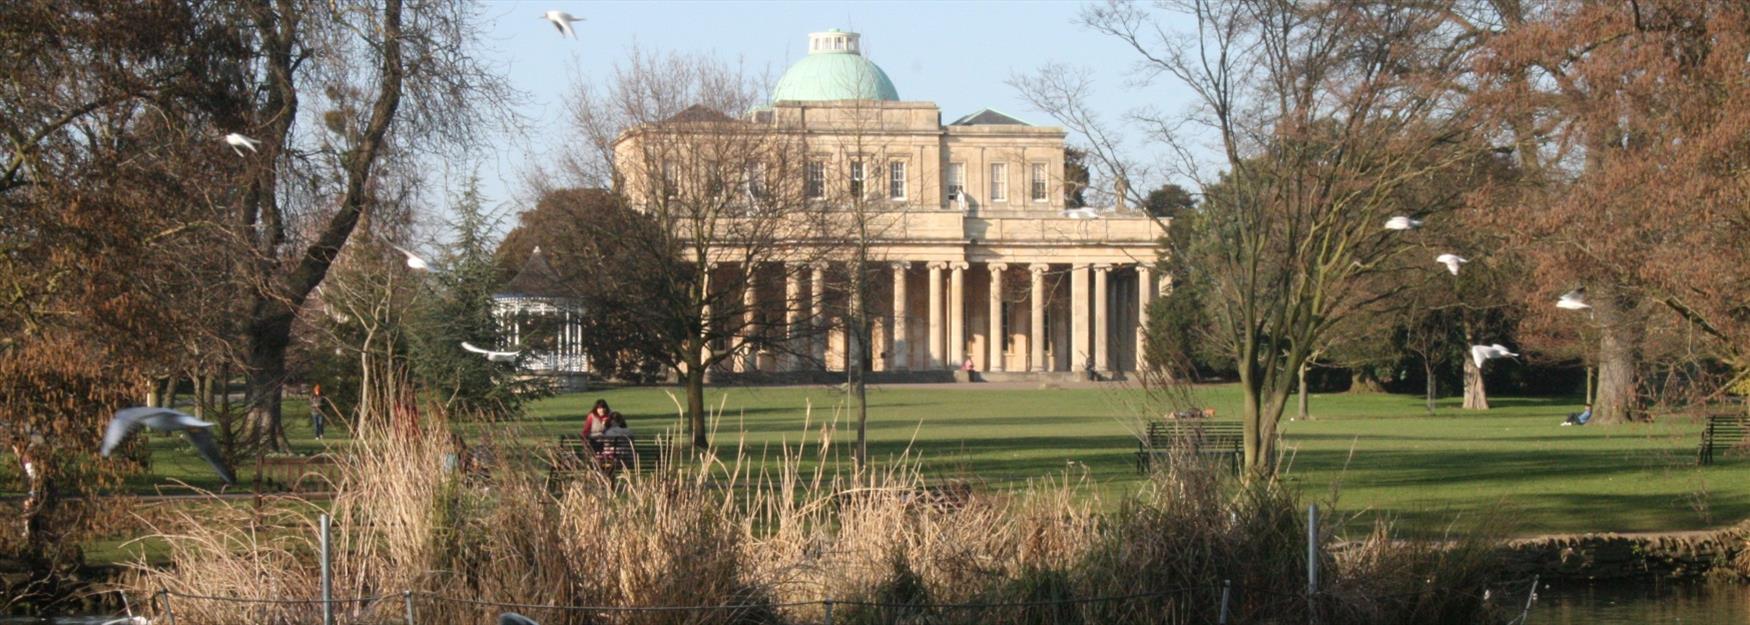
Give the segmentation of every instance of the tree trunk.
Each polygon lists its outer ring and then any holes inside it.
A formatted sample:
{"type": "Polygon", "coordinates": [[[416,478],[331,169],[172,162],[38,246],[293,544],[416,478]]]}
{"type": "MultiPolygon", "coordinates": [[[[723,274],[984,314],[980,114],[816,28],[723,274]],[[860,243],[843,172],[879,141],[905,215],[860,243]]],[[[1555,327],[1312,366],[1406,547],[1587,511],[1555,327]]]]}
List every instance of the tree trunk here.
{"type": "Polygon", "coordinates": [[[1463,369],[1464,389],[1463,409],[1470,410],[1490,410],[1482,370],[1469,355],[1465,355],[1463,359],[1464,365],[1463,369]]]}
{"type": "Polygon", "coordinates": [[[704,387],[705,370],[704,366],[693,366],[689,364],[684,374],[686,382],[687,406],[687,419],[692,438],[693,446],[700,451],[707,451],[710,447],[707,432],[708,423],[705,414],[704,387]]]}
{"type": "Polygon", "coordinates": [[[1242,363],[1242,382],[1243,456],[1246,478],[1261,477],[1267,475],[1262,465],[1262,459],[1266,456],[1261,428],[1262,422],[1262,404],[1260,391],[1244,370],[1246,366],[1242,363]]]}
{"type": "Polygon", "coordinates": [[[1289,390],[1286,386],[1277,385],[1270,397],[1266,397],[1263,380],[1255,369],[1248,371],[1246,366],[1242,364],[1241,369],[1243,436],[1244,479],[1249,480],[1270,477],[1274,472],[1276,426],[1286,405],[1286,396],[1289,390]]]}
{"type": "Polygon", "coordinates": [[[854,452],[854,464],[859,477],[868,466],[866,385],[864,372],[870,332],[863,307],[864,294],[867,284],[861,268],[853,268],[853,281],[850,296],[850,322],[847,334],[847,392],[857,423],[856,448],[854,452]]]}
{"type": "Polygon", "coordinates": [[[1597,362],[1597,379],[1591,423],[1614,424],[1627,422],[1633,419],[1637,408],[1637,371],[1642,328],[1635,316],[1636,304],[1628,297],[1608,288],[1594,299],[1594,309],[1599,325],[1599,347],[1597,362]]]}
{"type": "Polygon", "coordinates": [[[1298,368],[1297,375],[1297,418],[1303,420],[1310,419],[1308,402],[1309,403],[1307,383],[1306,378],[1307,368],[1307,364],[1303,364],[1298,368]]]}
{"type": "Polygon", "coordinates": [[[293,314],[285,304],[271,301],[257,301],[255,320],[251,323],[248,339],[249,344],[247,388],[247,402],[249,413],[249,435],[251,444],[262,446],[274,451],[286,451],[289,447],[282,421],[281,401],[285,372],[285,358],[290,339],[293,314]]]}
{"type": "Polygon", "coordinates": [[[1605,326],[1601,332],[1599,346],[1599,362],[1592,421],[1598,424],[1616,424],[1632,421],[1636,408],[1636,370],[1638,362],[1635,346],[1639,339],[1630,328],[1605,326]]]}
{"type": "Polygon", "coordinates": [[[1428,415],[1433,416],[1436,411],[1436,403],[1438,387],[1434,363],[1431,359],[1425,358],[1423,360],[1425,372],[1425,404],[1428,415]]]}
{"type": "Polygon", "coordinates": [[[1358,368],[1351,371],[1351,384],[1348,390],[1349,393],[1364,394],[1384,393],[1384,386],[1371,369],[1363,368],[1358,368]]]}

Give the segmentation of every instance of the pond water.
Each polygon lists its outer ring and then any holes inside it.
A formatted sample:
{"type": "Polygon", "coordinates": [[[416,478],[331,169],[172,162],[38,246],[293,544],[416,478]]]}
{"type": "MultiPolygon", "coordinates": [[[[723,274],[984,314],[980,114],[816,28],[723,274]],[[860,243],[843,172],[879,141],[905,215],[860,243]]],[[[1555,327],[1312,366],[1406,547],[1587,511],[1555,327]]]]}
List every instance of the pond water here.
{"type": "MultiPolygon", "coordinates": [[[[1729,625],[1750,624],[1750,586],[1730,584],[1672,583],[1643,583],[1571,584],[1549,584],[1539,590],[1539,596],[1526,625],[1729,625]]],[[[51,619],[0,617],[0,625],[98,625],[114,617],[66,617],[51,619]]]]}
{"type": "Polygon", "coordinates": [[[1684,624],[1711,625],[1750,624],[1750,585],[1726,584],[1641,582],[1641,583],[1553,584],[1542,589],[1528,620],[1528,625],[1643,625],[1684,624]]]}

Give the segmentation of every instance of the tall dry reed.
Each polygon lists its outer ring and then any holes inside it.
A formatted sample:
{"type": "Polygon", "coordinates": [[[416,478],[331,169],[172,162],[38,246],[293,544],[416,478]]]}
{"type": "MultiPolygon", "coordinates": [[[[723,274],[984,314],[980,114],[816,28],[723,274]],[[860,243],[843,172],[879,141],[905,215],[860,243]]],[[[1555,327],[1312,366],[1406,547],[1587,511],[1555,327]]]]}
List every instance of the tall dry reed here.
{"type": "MultiPolygon", "coordinates": [[[[860,474],[837,470],[830,423],[819,430],[819,442],[776,449],[774,459],[726,465],[709,458],[657,474],[551,480],[541,451],[501,440],[490,454],[500,460],[481,472],[458,471],[447,425],[435,421],[418,428],[363,428],[343,465],[334,501],[336,594],[364,598],[339,609],[343,623],[391,623],[404,619],[401,591],[410,591],[417,623],[486,623],[508,608],[550,624],[611,622],[628,625],[683,623],[819,623],[826,617],[822,599],[833,599],[835,623],[1010,623],[1015,624],[1214,623],[1226,579],[1233,623],[1303,623],[1316,616],[1321,623],[1485,623],[1503,620],[1481,597],[1496,572],[1487,540],[1408,543],[1392,540],[1384,528],[1326,554],[1324,590],[1309,599],[1304,588],[1306,536],[1299,497],[1276,483],[1237,485],[1216,471],[1187,459],[1154,476],[1144,491],[1107,509],[1073,473],[1041,481],[1013,494],[927,484],[915,457],[860,474]],[[659,606],[719,606],[705,610],[616,611],[659,606]],[[543,605],[594,606],[598,609],[546,609],[543,605]]],[[[170,548],[170,566],[139,566],[130,586],[141,594],[164,588],[181,593],[263,599],[317,597],[315,503],[289,498],[261,508],[221,507],[159,529],[170,548]]],[[[317,614],[311,604],[251,604],[173,597],[178,623],[312,623],[317,614]]]]}

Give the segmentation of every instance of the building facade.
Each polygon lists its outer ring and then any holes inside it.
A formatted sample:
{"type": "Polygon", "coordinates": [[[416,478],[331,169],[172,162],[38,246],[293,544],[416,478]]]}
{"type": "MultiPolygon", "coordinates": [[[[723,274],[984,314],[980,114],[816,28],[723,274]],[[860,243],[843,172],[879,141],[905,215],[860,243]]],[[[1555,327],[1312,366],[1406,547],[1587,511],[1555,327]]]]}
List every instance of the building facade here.
{"type": "MultiPolygon", "coordinates": [[[[1144,314],[1162,279],[1154,270],[1163,231],[1160,222],[1124,206],[1066,209],[1065,132],[987,108],[946,123],[933,102],[902,100],[883,70],[861,55],[859,34],[834,30],[810,34],[809,54],[788,69],[774,89],[771,105],[749,113],[748,120],[799,138],[807,163],[791,169],[805,179],[800,190],[809,200],[835,204],[827,210],[855,208],[871,225],[867,256],[883,266],[864,308],[873,312],[873,342],[865,366],[874,371],[940,371],[970,368],[990,379],[1049,373],[1116,377],[1140,367],[1144,314]]],[[[807,258],[807,271],[773,271],[769,280],[754,280],[745,293],[750,315],[771,320],[779,336],[789,332],[799,342],[780,350],[749,349],[722,366],[739,373],[778,373],[800,369],[840,370],[849,365],[843,332],[808,333],[783,327],[805,316],[816,326],[834,293],[842,272],[831,256],[807,258]]]]}

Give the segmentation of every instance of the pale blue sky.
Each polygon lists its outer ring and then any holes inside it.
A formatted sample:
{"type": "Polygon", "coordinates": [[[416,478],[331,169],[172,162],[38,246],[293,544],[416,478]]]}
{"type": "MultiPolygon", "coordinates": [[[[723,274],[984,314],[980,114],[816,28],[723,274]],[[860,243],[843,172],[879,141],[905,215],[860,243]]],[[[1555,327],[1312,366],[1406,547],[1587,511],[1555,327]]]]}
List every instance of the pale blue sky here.
{"type": "Polygon", "coordinates": [[[861,32],[864,54],[887,71],[903,99],[933,101],[940,106],[945,121],[989,106],[1039,125],[1056,125],[1047,115],[1031,109],[1006,82],[1016,72],[1028,72],[1050,62],[1087,67],[1097,80],[1096,106],[1115,122],[1125,111],[1145,102],[1181,109],[1184,101],[1170,84],[1138,90],[1126,85],[1126,72],[1136,55],[1118,42],[1078,27],[1074,22],[1084,3],[967,1],[947,2],[590,2],[501,0],[484,3],[484,13],[490,27],[485,43],[490,61],[528,96],[521,111],[542,130],[525,140],[509,137],[479,164],[486,193],[495,202],[508,201],[513,211],[522,206],[522,176],[569,134],[563,111],[566,92],[579,79],[597,82],[635,45],[645,50],[706,53],[776,79],[790,63],[806,55],[807,33],[834,28],[861,32]],[[548,9],[565,10],[588,20],[576,24],[577,39],[565,39],[540,16],[548,9]]]}

